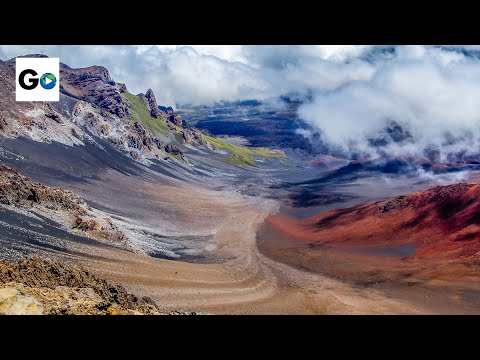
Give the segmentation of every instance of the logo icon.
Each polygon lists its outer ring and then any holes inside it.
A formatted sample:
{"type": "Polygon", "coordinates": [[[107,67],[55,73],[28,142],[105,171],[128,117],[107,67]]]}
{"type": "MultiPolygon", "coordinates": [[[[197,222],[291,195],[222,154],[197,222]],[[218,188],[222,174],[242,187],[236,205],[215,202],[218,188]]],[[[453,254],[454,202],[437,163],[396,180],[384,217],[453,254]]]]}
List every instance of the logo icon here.
{"type": "Polygon", "coordinates": [[[53,89],[56,85],[57,80],[55,76],[51,73],[46,73],[42,75],[40,79],[40,84],[44,89],[48,90],[53,89]]]}
{"type": "Polygon", "coordinates": [[[59,58],[16,58],[16,101],[59,101],[59,86],[58,82],[59,74],[59,58]]]}

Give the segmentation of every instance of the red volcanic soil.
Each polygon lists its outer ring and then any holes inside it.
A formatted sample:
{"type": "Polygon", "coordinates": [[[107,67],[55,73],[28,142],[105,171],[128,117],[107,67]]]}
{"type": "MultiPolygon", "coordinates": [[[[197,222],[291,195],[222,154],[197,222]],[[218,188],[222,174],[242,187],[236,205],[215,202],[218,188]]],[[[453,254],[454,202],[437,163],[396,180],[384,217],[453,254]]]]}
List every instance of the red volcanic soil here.
{"type": "Polygon", "coordinates": [[[346,160],[338,158],[328,155],[323,155],[309,161],[308,163],[313,166],[327,167],[332,166],[343,164],[347,162],[346,160]]]}
{"type": "Polygon", "coordinates": [[[301,269],[333,277],[357,286],[372,288],[383,292],[389,297],[403,299],[430,309],[436,313],[480,313],[480,192],[480,183],[440,186],[424,191],[412,193],[387,200],[327,212],[307,219],[299,220],[278,216],[269,216],[257,234],[257,244],[263,254],[301,269]]]}
{"type": "Polygon", "coordinates": [[[388,249],[392,249],[391,254],[395,254],[395,249],[403,249],[408,245],[410,250],[400,256],[412,260],[449,260],[475,257],[480,252],[480,183],[469,184],[461,183],[447,186],[438,186],[426,191],[412,193],[388,200],[365,204],[345,209],[334,210],[303,220],[296,220],[278,216],[269,216],[266,221],[276,230],[302,244],[319,249],[357,250],[363,253],[388,255],[388,249]]]}

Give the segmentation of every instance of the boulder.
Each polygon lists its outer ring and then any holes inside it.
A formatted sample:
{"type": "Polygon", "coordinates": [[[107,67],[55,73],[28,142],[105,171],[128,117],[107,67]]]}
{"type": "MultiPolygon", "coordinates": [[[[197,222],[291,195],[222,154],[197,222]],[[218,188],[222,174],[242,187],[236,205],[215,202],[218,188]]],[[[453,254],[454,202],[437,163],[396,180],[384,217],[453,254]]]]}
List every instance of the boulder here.
{"type": "Polygon", "coordinates": [[[168,120],[174,124],[178,126],[183,127],[183,121],[180,115],[173,113],[169,115],[168,120]]]}
{"type": "Polygon", "coordinates": [[[185,144],[186,143],[191,143],[192,139],[191,135],[186,131],[183,131],[182,134],[182,138],[185,144]]]}
{"type": "Polygon", "coordinates": [[[165,151],[168,153],[175,155],[183,155],[182,151],[174,144],[169,144],[165,146],[165,151]]]}
{"type": "Polygon", "coordinates": [[[10,287],[0,289],[0,315],[44,315],[44,310],[43,305],[35,299],[24,295],[18,290],[10,287]]]}

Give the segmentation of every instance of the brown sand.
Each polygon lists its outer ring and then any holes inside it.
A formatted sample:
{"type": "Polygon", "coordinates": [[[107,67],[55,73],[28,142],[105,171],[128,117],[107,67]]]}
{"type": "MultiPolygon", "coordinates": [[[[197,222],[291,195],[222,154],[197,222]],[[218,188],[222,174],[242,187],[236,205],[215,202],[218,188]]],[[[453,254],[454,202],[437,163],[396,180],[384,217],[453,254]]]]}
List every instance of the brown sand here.
{"type": "MultiPolygon", "coordinates": [[[[214,230],[213,246],[219,259],[229,259],[220,263],[204,264],[158,259],[118,249],[104,248],[92,250],[92,257],[80,257],[76,259],[99,275],[110,280],[117,281],[136,294],[149,296],[157,302],[161,311],[167,312],[177,310],[203,312],[217,314],[379,314],[426,313],[429,311],[407,302],[387,298],[376,290],[357,288],[324,276],[292,267],[266,257],[259,252],[256,242],[256,231],[275,206],[265,206],[267,200],[259,199],[256,206],[253,200],[228,192],[204,192],[202,197],[192,196],[188,198],[188,207],[195,208],[201,201],[202,219],[209,223],[199,227],[203,231],[207,228],[214,230]]],[[[171,192],[167,195],[163,192],[147,190],[151,196],[172,197],[171,207],[176,205],[171,192]]],[[[187,190],[182,189],[182,199],[186,199],[187,190]]]]}

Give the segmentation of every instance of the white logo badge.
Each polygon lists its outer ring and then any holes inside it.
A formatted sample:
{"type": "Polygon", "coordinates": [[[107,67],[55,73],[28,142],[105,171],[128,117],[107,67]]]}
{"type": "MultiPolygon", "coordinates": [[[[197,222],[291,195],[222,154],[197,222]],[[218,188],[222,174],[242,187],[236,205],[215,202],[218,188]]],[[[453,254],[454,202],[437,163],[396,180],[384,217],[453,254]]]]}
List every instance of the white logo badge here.
{"type": "Polygon", "coordinates": [[[16,58],[16,101],[59,101],[59,90],[60,86],[59,69],[59,58],[16,58]]]}

